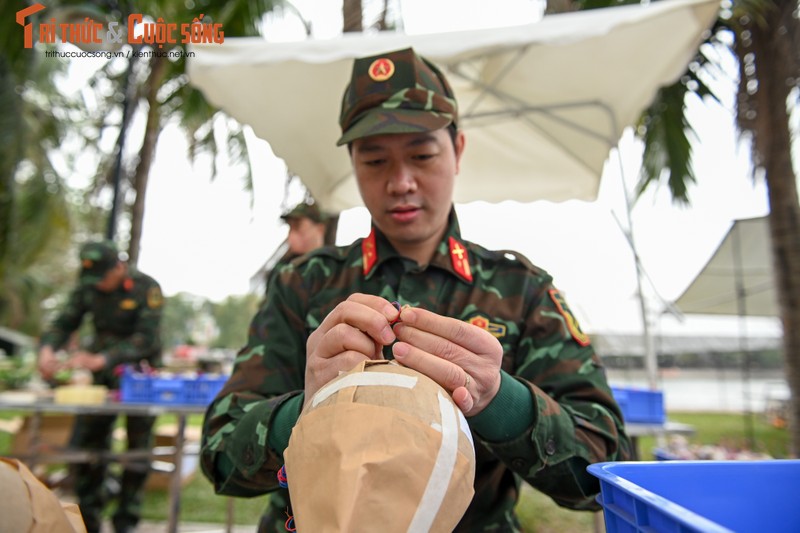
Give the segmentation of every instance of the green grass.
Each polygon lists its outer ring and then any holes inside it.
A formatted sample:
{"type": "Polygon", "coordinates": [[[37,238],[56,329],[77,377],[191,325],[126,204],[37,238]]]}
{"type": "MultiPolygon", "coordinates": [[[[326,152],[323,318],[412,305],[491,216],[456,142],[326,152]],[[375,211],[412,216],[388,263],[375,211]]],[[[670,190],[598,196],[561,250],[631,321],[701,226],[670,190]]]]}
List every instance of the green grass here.
{"type": "MultiPolygon", "coordinates": [[[[252,498],[229,498],[215,495],[209,481],[198,471],[184,487],[181,499],[181,521],[198,522],[221,523],[225,521],[229,500],[234,504],[234,524],[255,526],[267,503],[267,496],[252,498]]],[[[524,486],[518,510],[521,520],[525,526],[525,531],[531,533],[572,533],[593,532],[594,513],[572,511],[560,508],[547,497],[528,486],[524,486]]],[[[146,493],[142,519],[156,521],[166,521],[168,510],[168,493],[162,490],[153,490],[146,493]]]]}
{"type": "MultiPolygon", "coordinates": [[[[595,513],[570,511],[557,506],[547,497],[525,485],[517,508],[525,533],[590,533],[594,531],[595,513]]],[[[712,413],[670,413],[670,420],[693,425],[697,431],[689,440],[697,444],[723,444],[729,447],[745,447],[745,423],[743,415],[712,413]]],[[[214,494],[213,487],[198,469],[183,488],[181,500],[181,520],[187,522],[225,523],[230,499],[214,494]]],[[[787,430],[771,427],[762,417],[754,416],[753,420],[758,451],[765,452],[776,458],[788,457],[789,437],[787,430]]],[[[235,523],[255,526],[267,502],[266,496],[248,499],[240,498],[231,499],[235,523]]],[[[166,521],[168,516],[168,493],[164,490],[151,490],[146,493],[143,515],[144,520],[166,521]]],[[[643,460],[652,459],[652,451],[656,444],[656,438],[643,437],[638,441],[643,460]]],[[[0,450],[7,450],[10,442],[9,436],[0,432],[0,450]]],[[[166,416],[159,418],[159,425],[174,423],[174,417],[166,416]]],[[[189,424],[196,426],[201,423],[202,416],[190,417],[189,424]]]]}
{"type": "MultiPolygon", "coordinates": [[[[689,437],[690,442],[696,444],[718,445],[733,449],[747,449],[746,419],[744,415],[721,413],[699,413],[679,412],[669,414],[669,420],[692,425],[695,429],[695,434],[689,437]]],[[[766,453],[777,459],[787,458],[789,454],[789,435],[787,430],[773,427],[761,416],[753,415],[752,420],[756,446],[754,452],[766,453]]],[[[652,450],[657,447],[656,437],[641,437],[639,447],[643,460],[653,460],[652,450]]]]}

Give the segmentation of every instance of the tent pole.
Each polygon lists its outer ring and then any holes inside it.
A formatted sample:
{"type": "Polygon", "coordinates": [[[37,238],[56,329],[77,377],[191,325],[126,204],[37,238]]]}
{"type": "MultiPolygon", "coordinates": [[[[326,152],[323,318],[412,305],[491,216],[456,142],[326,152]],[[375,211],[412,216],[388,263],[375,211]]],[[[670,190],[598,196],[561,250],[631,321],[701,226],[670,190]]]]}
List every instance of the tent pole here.
{"type": "Polygon", "coordinates": [[[657,356],[655,350],[655,343],[651,332],[646,301],[643,290],[642,278],[644,274],[639,254],[633,236],[632,205],[627,186],[619,143],[616,148],[624,197],[627,227],[623,229],[633,253],[636,272],[637,292],[642,323],[642,338],[644,345],[645,366],[648,386],[651,390],[656,390],[658,386],[658,373],[657,356]]]}
{"type": "Polygon", "coordinates": [[[734,272],[734,278],[739,328],[739,342],[742,359],[742,364],[744,427],[746,440],[750,450],[754,451],[756,446],[753,413],[751,405],[750,354],[748,347],[746,318],[747,314],[746,303],[746,290],[744,284],[744,278],[742,270],[742,257],[740,237],[740,232],[737,228],[735,222],[731,237],[734,272]]]}

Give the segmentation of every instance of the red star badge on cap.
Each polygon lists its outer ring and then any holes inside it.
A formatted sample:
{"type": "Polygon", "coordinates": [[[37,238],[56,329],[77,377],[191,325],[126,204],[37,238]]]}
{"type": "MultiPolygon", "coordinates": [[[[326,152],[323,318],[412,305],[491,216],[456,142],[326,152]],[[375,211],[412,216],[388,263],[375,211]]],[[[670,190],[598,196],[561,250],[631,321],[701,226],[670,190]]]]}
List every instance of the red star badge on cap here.
{"type": "Polygon", "coordinates": [[[382,82],[391,78],[395,71],[395,65],[389,58],[378,58],[370,66],[368,70],[369,75],[375,82],[382,82]]]}

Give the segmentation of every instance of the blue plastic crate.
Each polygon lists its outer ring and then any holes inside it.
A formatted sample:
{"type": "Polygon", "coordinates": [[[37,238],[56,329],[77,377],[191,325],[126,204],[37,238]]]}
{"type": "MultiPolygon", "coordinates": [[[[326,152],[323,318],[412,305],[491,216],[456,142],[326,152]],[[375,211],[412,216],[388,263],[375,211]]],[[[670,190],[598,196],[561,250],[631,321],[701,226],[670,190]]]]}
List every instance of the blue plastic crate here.
{"type": "Polygon", "coordinates": [[[663,461],[680,460],[680,458],[674,454],[663,448],[655,448],[652,453],[655,460],[659,461],[663,461]]]}
{"type": "Polygon", "coordinates": [[[201,375],[194,377],[173,376],[169,377],[163,377],[128,371],[121,376],[120,387],[120,401],[127,403],[153,403],[171,405],[206,405],[210,403],[221,389],[227,380],[226,376],[210,375],[201,375]]]}
{"type": "Polygon", "coordinates": [[[770,460],[766,461],[677,461],[655,462],[612,462],[590,465],[587,470],[601,481],[601,494],[597,499],[603,506],[607,533],[749,533],[795,533],[800,531],[800,460],[770,460]]]}
{"type": "Polygon", "coordinates": [[[663,424],[666,420],[666,415],[664,405],[664,397],[663,392],[640,388],[611,386],[612,394],[622,410],[625,422],[656,424],[663,424]]]}

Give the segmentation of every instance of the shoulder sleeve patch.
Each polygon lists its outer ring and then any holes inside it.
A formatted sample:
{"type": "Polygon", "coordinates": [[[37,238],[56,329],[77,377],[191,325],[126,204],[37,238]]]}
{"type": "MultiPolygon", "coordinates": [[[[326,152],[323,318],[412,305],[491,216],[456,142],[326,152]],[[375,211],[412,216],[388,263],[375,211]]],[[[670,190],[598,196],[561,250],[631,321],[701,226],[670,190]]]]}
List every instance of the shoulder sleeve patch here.
{"type": "Polygon", "coordinates": [[[589,336],[582,331],[578,322],[567,305],[563,295],[556,289],[549,289],[548,293],[554,304],[558,312],[563,318],[570,335],[581,346],[586,346],[590,344],[589,336]]]}
{"type": "Polygon", "coordinates": [[[146,296],[147,302],[148,307],[155,309],[162,307],[163,303],[163,296],[161,290],[157,285],[148,289],[146,296]]]}

